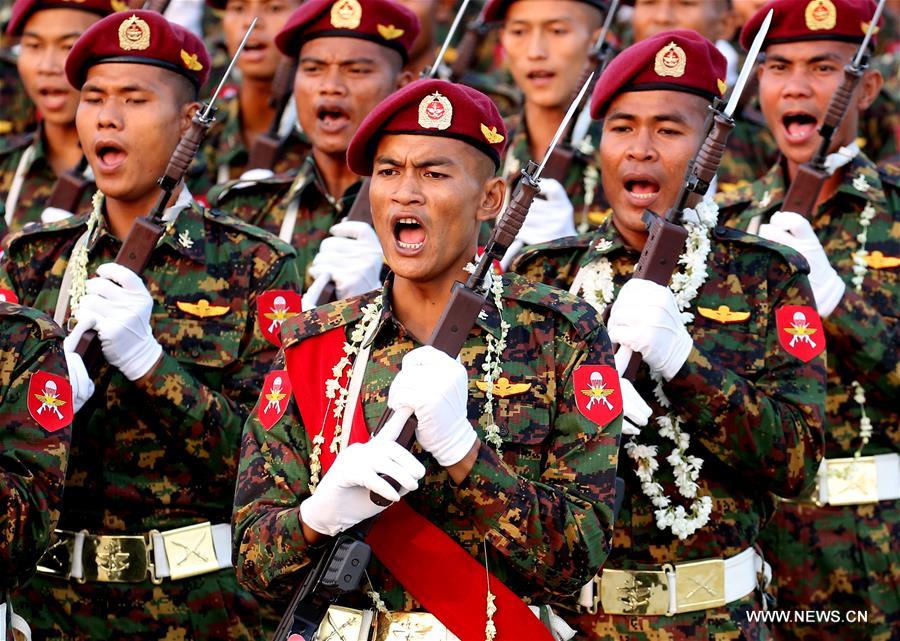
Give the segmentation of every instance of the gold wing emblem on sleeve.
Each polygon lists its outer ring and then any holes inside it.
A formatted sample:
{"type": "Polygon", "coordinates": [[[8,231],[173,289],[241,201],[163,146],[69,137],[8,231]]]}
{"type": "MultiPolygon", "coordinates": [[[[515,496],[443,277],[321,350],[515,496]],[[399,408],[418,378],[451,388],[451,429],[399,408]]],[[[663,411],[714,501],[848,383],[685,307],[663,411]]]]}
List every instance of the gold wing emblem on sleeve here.
{"type": "Polygon", "coordinates": [[[882,251],[874,251],[866,255],[866,262],[871,269],[891,269],[900,266],[900,258],[896,257],[885,256],[882,251]]]}
{"type": "MultiPolygon", "coordinates": [[[[500,398],[503,398],[524,393],[531,388],[531,383],[511,383],[507,377],[500,377],[493,387],[493,395],[500,398]]],[[[483,381],[479,380],[475,382],[478,389],[485,393],[488,391],[488,385],[483,381]]]]}
{"type": "Polygon", "coordinates": [[[216,317],[225,315],[229,310],[229,306],[217,306],[211,305],[207,299],[202,299],[195,303],[180,301],[176,302],[177,308],[188,314],[202,318],[216,317]]]}
{"type": "Polygon", "coordinates": [[[698,311],[702,317],[712,320],[719,323],[726,324],[740,323],[750,318],[750,311],[736,311],[732,310],[726,305],[722,305],[715,309],[702,307],[698,307],[698,311]]]}

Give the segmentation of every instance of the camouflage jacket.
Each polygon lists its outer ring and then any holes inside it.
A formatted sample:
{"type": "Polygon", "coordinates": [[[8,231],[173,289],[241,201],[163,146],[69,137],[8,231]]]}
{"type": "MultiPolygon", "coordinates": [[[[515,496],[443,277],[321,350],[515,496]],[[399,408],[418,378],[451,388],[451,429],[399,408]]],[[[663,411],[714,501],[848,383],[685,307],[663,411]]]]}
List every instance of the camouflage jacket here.
{"type": "Polygon", "coordinates": [[[257,182],[234,181],[211,195],[211,202],[218,207],[289,242],[296,251],[297,268],[300,275],[305,277],[307,269],[315,257],[322,241],[329,236],[329,228],[339,222],[353,204],[360,182],[353,186],[341,197],[337,199],[329,195],[319,174],[313,157],[310,153],[297,170],[257,182]],[[295,207],[297,211],[293,230],[282,229],[286,216],[295,207]]]}
{"type": "MultiPolygon", "coordinates": [[[[854,399],[853,381],[861,383],[866,398],[865,411],[872,422],[874,432],[869,443],[862,451],[866,454],[897,452],[900,441],[900,417],[896,401],[900,384],[900,340],[898,336],[897,303],[900,298],[898,267],[900,263],[900,179],[878,169],[861,153],[846,169],[843,180],[833,197],[821,205],[812,224],[833,266],[847,285],[846,293],[834,311],[824,322],[828,347],[828,393],[826,405],[826,455],[830,457],[849,456],[861,446],[860,429],[861,407],[854,399]],[[859,248],[858,234],[863,231],[859,215],[868,206],[875,210],[867,234],[867,270],[859,292],[853,284],[853,255],[859,248]]],[[[782,167],[776,164],[762,179],[736,192],[721,196],[720,220],[730,226],[746,229],[751,219],[759,215],[764,223],[771,214],[779,210],[785,194],[782,167]]]]}
{"type": "MultiPolygon", "coordinates": [[[[299,286],[291,249],[271,236],[236,219],[193,205],[179,212],[159,242],[142,277],[154,301],[150,325],[164,352],[160,364],[140,382],[132,382],[106,364],[96,378],[97,390],[76,418],[65,508],[59,526],[65,529],[120,533],[170,529],[201,521],[225,522],[229,521],[241,428],[260,391],[262,379],[278,350],[263,337],[256,318],[257,297],[271,289],[296,290],[299,286]]],[[[0,287],[12,289],[23,303],[52,314],[73,246],[86,230],[87,216],[81,216],[14,235],[0,267],[0,287]]],[[[113,261],[122,243],[112,235],[103,219],[89,243],[88,275],[101,264],[113,261]]]]}
{"type": "Polygon", "coordinates": [[[7,47],[9,43],[0,35],[0,136],[23,133],[34,128],[36,123],[36,114],[33,104],[24,89],[20,80],[15,60],[7,47]]]}
{"type": "MultiPolygon", "coordinates": [[[[241,127],[240,102],[236,90],[223,100],[216,115],[216,120],[205,139],[191,168],[186,182],[192,194],[198,197],[204,197],[213,186],[237,179],[246,171],[250,153],[245,144],[241,127]]],[[[275,166],[271,168],[276,173],[288,171],[300,166],[309,150],[308,144],[295,129],[288,137],[281,149],[275,166]]]]}
{"type": "MultiPolygon", "coordinates": [[[[600,225],[609,214],[609,206],[603,194],[600,176],[599,144],[602,131],[602,122],[593,120],[581,147],[575,151],[574,158],[561,182],[574,208],[575,224],[579,232],[584,232],[600,225]]],[[[540,163],[541,158],[531,158],[531,151],[525,119],[523,113],[506,119],[509,136],[509,141],[502,167],[503,176],[511,188],[519,180],[521,171],[530,159],[540,163]]],[[[552,177],[553,169],[551,162],[543,176],[552,177]]]]}
{"type": "Polygon", "coordinates": [[[20,584],[31,575],[37,562],[49,543],[50,535],[57,522],[62,497],[72,431],[69,426],[51,431],[40,425],[32,416],[27,405],[32,375],[40,370],[67,379],[68,373],[62,346],[63,332],[52,320],[35,310],[10,303],[0,303],[0,591],[20,584]]]}
{"type": "MultiPolygon", "coordinates": [[[[547,599],[547,592],[567,594],[577,590],[601,566],[609,549],[621,415],[601,429],[576,410],[573,370],[584,363],[612,365],[609,339],[593,310],[567,294],[511,276],[504,276],[502,320],[511,324],[502,357],[502,376],[525,390],[495,397],[495,418],[503,442],[500,454],[484,440],[469,478],[455,487],[442,467],[416,444],[412,450],[428,469],[419,489],[406,497],[410,505],[483,563],[484,539],[489,544],[489,569],[517,595],[547,599]]],[[[293,399],[284,417],[267,432],[253,413],[245,429],[234,516],[238,579],[249,589],[265,595],[285,597],[300,584],[311,557],[299,520],[299,505],[308,495],[310,441],[293,399]]],[[[376,332],[360,398],[366,425],[373,429],[385,410],[388,390],[405,354],[422,344],[404,329],[386,303],[376,332]]],[[[468,417],[481,438],[485,438],[484,392],[475,384],[482,381],[487,336],[500,337],[501,312],[488,304],[460,353],[469,374],[468,417]]],[[[285,325],[282,335],[286,350],[305,338],[342,326],[349,337],[366,307],[381,291],[308,310],[285,325]]],[[[375,559],[368,572],[390,609],[418,609],[413,600],[375,559]]]]}
{"type": "MultiPolygon", "coordinates": [[[[45,208],[59,178],[48,161],[46,144],[39,129],[35,132],[8,138],[0,148],[0,238],[11,232],[15,232],[23,228],[27,223],[40,222],[41,214],[45,208]],[[26,153],[33,155],[12,213],[7,212],[7,206],[16,173],[26,153]]],[[[95,189],[92,179],[83,193],[77,213],[88,213],[91,208],[91,197],[95,189]]]]}
{"type": "Polygon", "coordinates": [[[772,135],[768,129],[764,119],[757,109],[752,106],[745,106],[735,117],[735,127],[729,136],[725,153],[717,173],[719,192],[727,192],[750,183],[761,177],[779,156],[779,151],[772,135]]]}
{"type": "MultiPolygon", "coordinates": [[[[716,227],[711,236],[711,253],[708,260],[709,275],[689,310],[695,317],[688,327],[695,344],[683,368],[662,388],[691,437],[690,452],[703,459],[698,494],[712,497],[711,522],[683,541],[656,526],[653,505],[643,493],[631,459],[626,456],[619,470],[627,485],[625,500],[614,530],[614,544],[608,566],[626,568],[733,555],[752,545],[771,511],[770,491],[783,496],[796,496],[813,481],[822,453],[822,420],[825,384],[824,355],[804,363],[780,347],[774,311],[783,305],[814,305],[806,275],[807,265],[798,255],[777,245],[722,227],[716,227]],[[745,317],[737,322],[722,322],[714,312],[724,305],[745,317]]],[[[513,270],[531,279],[568,289],[578,269],[605,255],[611,263],[616,292],[630,277],[639,254],[627,247],[611,220],[595,232],[529,248],[514,264],[513,270]]],[[[660,466],[655,477],[675,503],[687,505],[675,486],[671,466],[665,460],[672,450],[672,442],[658,435],[655,418],[665,415],[654,394],[647,367],[640,368],[634,387],[654,410],[654,417],[635,442],[657,447],[660,466]]]]}

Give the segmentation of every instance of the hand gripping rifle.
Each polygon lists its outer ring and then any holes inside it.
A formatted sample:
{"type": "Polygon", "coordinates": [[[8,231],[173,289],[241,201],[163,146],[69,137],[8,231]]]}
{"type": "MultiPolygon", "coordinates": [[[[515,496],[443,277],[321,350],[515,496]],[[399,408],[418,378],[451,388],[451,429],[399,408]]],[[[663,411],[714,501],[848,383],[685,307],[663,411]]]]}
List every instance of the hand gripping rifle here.
{"type": "Polygon", "coordinates": [[[825,181],[830,175],[825,162],[831,146],[834,133],[839,127],[846,112],[853,94],[868,66],[867,49],[870,41],[877,29],[877,25],[885,4],[885,0],[880,0],[865,36],[852,62],[844,67],[844,81],[831,98],[823,124],[819,130],[822,140],[818,150],[810,161],[801,165],[791,183],[782,206],[783,211],[797,212],[810,220],[815,214],[817,201],[825,181]]]}
{"type": "MultiPolygon", "coordinates": [[[[153,212],[135,220],[116,257],[115,262],[128,268],[140,275],[146,267],[159,240],[166,231],[161,223],[164,212],[175,190],[181,182],[207,132],[215,120],[215,100],[223,87],[256,24],[254,19],[229,65],[219,85],[210,100],[195,114],[188,132],[182,137],[172,155],[164,175],[158,180],[161,193],[153,212]]],[[[84,331],[75,351],[81,355],[89,373],[94,378],[103,359],[98,333],[94,330],[84,331]]]]}
{"type": "MultiPolygon", "coordinates": [[[[770,10],[756,36],[725,109],[721,109],[721,100],[717,99],[711,107],[707,128],[708,133],[696,156],[689,165],[684,182],[674,206],[662,217],[648,210],[644,211],[643,220],[648,228],[648,238],[633,273],[633,278],[643,278],[664,286],[668,284],[677,266],[679,257],[684,250],[688,232],[680,222],[685,208],[696,206],[708,190],[725,152],[727,139],[734,126],[733,114],[747,80],[756,63],[756,59],[769,28],[774,12],[770,10]]],[[[619,373],[633,382],[642,357],[621,345],[618,350],[626,350],[625,355],[630,354],[625,371],[619,373]]]]}
{"type": "Polygon", "coordinates": [[[59,209],[73,213],[77,213],[78,207],[90,183],[83,175],[88,166],[87,158],[83,154],[76,167],[58,177],[48,201],[47,206],[59,209]]]}
{"type": "MultiPolygon", "coordinates": [[[[361,182],[360,187],[346,217],[347,221],[365,222],[371,226],[372,220],[369,199],[369,192],[370,178],[364,178],[361,182]]],[[[433,64],[422,71],[420,78],[435,78],[439,70],[442,61],[468,5],[471,0],[464,0],[457,13],[442,46],[437,55],[433,64]]],[[[316,305],[324,305],[337,299],[335,283],[331,280],[322,290],[317,300],[316,305]]]]}
{"type": "Polygon", "coordinates": [[[298,66],[297,59],[284,56],[277,68],[271,84],[271,96],[268,103],[275,111],[269,130],[255,139],[250,151],[247,169],[273,169],[286,138],[282,138],[280,130],[283,117],[292,97],[293,84],[298,66]]]}
{"type": "MultiPolygon", "coordinates": [[[[530,161],[522,173],[522,179],[497,223],[484,252],[466,283],[455,283],[448,303],[427,343],[453,357],[458,355],[470,333],[490,293],[490,269],[494,261],[502,258],[517,235],[539,190],[539,181],[553,148],[563,133],[577,106],[577,101],[569,110],[541,164],[530,161]]],[[[297,635],[302,639],[314,639],[330,605],[342,595],[358,589],[371,555],[370,547],[362,540],[375,522],[376,516],[335,538],[313,567],[293,597],[273,637],[273,641],[287,641],[297,635]]],[[[417,421],[413,415],[395,418],[406,421],[398,442],[408,448],[414,437],[417,421]]],[[[381,429],[395,414],[387,409],[374,433],[381,429]]],[[[372,501],[381,506],[391,505],[389,500],[370,492],[372,501]]],[[[398,489],[400,485],[389,477],[383,477],[398,489]]],[[[589,87],[587,82],[578,97],[578,102],[589,87]]]]}

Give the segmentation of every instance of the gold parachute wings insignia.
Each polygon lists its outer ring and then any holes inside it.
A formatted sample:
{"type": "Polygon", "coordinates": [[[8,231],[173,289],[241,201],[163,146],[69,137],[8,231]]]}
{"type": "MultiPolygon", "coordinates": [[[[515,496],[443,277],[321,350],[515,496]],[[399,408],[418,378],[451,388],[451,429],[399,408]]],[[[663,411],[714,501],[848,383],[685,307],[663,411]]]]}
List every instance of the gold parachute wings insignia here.
{"type": "Polygon", "coordinates": [[[216,317],[225,315],[230,309],[228,306],[217,306],[211,305],[207,299],[202,299],[195,303],[180,301],[176,302],[177,308],[188,314],[202,318],[216,317]]]}
{"type": "Polygon", "coordinates": [[[698,311],[702,317],[724,324],[740,323],[750,318],[750,311],[736,311],[732,310],[726,305],[721,305],[716,309],[699,307],[698,311]]]}
{"type": "Polygon", "coordinates": [[[793,336],[811,336],[817,332],[817,328],[807,327],[789,327],[784,330],[793,336]]]}
{"type": "Polygon", "coordinates": [[[601,399],[612,394],[614,390],[605,388],[590,388],[586,389],[582,389],[581,392],[585,395],[591,398],[596,398],[601,399]]]}
{"type": "Polygon", "coordinates": [[[265,395],[265,398],[269,401],[277,403],[286,397],[286,394],[282,393],[270,393],[265,395]]]}
{"type": "Polygon", "coordinates": [[[198,58],[198,54],[190,54],[182,49],[180,53],[181,58],[186,68],[192,71],[199,71],[203,69],[203,65],[199,62],[198,58]]]}
{"type": "Polygon", "coordinates": [[[34,394],[35,397],[43,404],[49,407],[60,407],[66,404],[66,401],[56,397],[48,395],[40,394],[34,394]]]}
{"type": "Polygon", "coordinates": [[[490,144],[496,144],[501,143],[505,139],[503,135],[498,132],[496,126],[489,128],[484,124],[482,123],[480,127],[482,133],[490,144]]]}
{"type": "MultiPolygon", "coordinates": [[[[494,384],[492,394],[497,397],[503,398],[524,393],[531,388],[531,383],[511,383],[507,377],[500,377],[494,384]]],[[[479,380],[476,383],[477,388],[486,394],[488,390],[488,384],[483,381],[479,380]]]]}
{"type": "Polygon", "coordinates": [[[401,37],[405,32],[404,30],[396,27],[392,24],[386,26],[378,23],[377,28],[380,35],[386,40],[390,41],[401,37]]]}
{"type": "Polygon", "coordinates": [[[885,256],[882,251],[876,251],[869,253],[866,257],[866,262],[871,269],[891,269],[900,266],[900,258],[896,257],[885,256]]]}

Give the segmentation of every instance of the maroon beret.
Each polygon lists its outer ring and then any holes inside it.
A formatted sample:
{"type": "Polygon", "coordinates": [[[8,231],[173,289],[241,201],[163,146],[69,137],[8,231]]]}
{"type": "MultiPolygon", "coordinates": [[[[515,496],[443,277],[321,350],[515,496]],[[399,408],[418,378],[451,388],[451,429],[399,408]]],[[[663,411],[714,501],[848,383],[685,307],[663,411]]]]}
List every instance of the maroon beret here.
{"type": "Polygon", "coordinates": [[[702,96],[710,100],[723,96],[727,88],[725,81],[727,64],[725,58],[712,43],[693,30],[674,30],[659,33],[627,48],[614,58],[597,81],[591,103],[591,116],[596,119],[601,118],[614,97],[621,93],[634,91],[671,90],[687,92],[702,96]]]}
{"type": "Polygon", "coordinates": [[[109,16],[94,24],[77,40],[66,61],[65,70],[70,84],[78,90],[83,86],[89,68],[99,63],[136,63],[161,67],[186,77],[199,89],[206,81],[210,72],[210,59],[204,44],[196,35],[184,28],[167,20],[161,14],[151,11],[130,11],[109,16]]]}
{"type": "Polygon", "coordinates": [[[74,9],[94,13],[101,17],[106,16],[123,8],[127,8],[123,0],[16,0],[13,5],[9,21],[5,33],[16,36],[21,36],[25,24],[32,14],[40,10],[51,9],[74,9]]]}
{"type": "MultiPolygon", "coordinates": [[[[489,0],[484,9],[484,22],[498,22],[505,19],[509,6],[518,0],[489,0]]],[[[589,5],[604,13],[608,10],[608,4],[607,0],[575,0],[589,5]]]]}
{"type": "Polygon", "coordinates": [[[501,157],[506,145],[507,130],[498,109],[491,99],[473,88],[443,80],[423,79],[412,83],[394,93],[379,104],[363,121],[350,143],[347,154],[350,169],[360,175],[371,175],[375,150],[381,137],[386,134],[411,134],[453,138],[471,145],[488,156],[499,167],[501,157]]]}
{"type": "Polygon", "coordinates": [[[293,13],[275,39],[276,45],[283,54],[297,58],[303,45],[310,40],[322,37],[352,37],[367,40],[396,51],[401,55],[404,63],[408,61],[408,53],[420,30],[419,21],[415,14],[404,6],[391,0],[308,0],[293,13]]]}
{"type": "MultiPolygon", "coordinates": [[[[815,40],[831,40],[858,43],[862,42],[876,9],[876,2],[872,0],[773,0],[756,12],[744,26],[740,35],[740,43],[745,49],[749,48],[769,10],[774,9],[773,19],[763,45],[763,51],[769,44],[815,40]]],[[[871,43],[874,48],[876,40],[873,36],[871,43]]]]}

